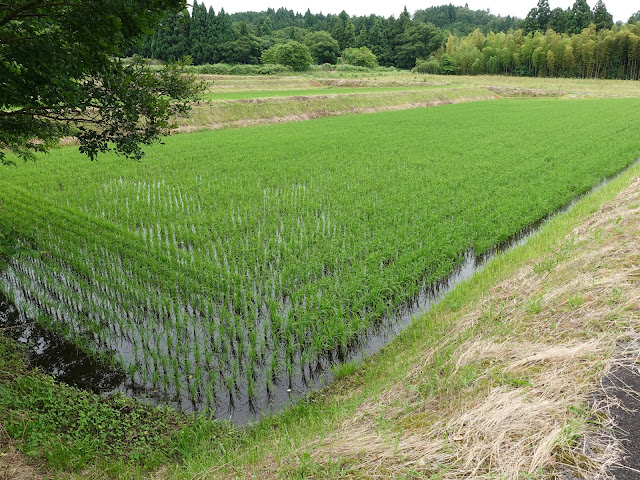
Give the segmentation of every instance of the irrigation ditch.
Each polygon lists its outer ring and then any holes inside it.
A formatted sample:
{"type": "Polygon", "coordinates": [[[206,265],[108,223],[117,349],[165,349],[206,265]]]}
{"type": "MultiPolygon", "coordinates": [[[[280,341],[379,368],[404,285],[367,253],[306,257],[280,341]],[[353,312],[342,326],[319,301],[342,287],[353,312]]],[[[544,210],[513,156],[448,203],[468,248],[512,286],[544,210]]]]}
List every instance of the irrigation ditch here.
{"type": "MultiPolygon", "coordinates": [[[[238,424],[245,424],[273,412],[331,382],[335,376],[332,367],[347,362],[357,362],[376,353],[409,325],[413,317],[426,312],[458,285],[482,269],[495,256],[522,244],[541,229],[553,217],[570,209],[582,198],[598,190],[629,168],[639,163],[639,159],[617,173],[604,179],[587,191],[575,197],[565,205],[525,228],[485,253],[478,255],[472,250],[465,251],[452,274],[431,285],[424,285],[419,295],[391,315],[384,316],[373,329],[357,338],[345,351],[330,352],[308,366],[278,373],[271,378],[257,379],[272,385],[251,398],[241,395],[242,388],[226,393],[223,386],[215,394],[215,409],[200,395],[195,395],[187,388],[167,393],[155,385],[130,376],[114,363],[110,363],[87,354],[60,334],[44,327],[39,323],[33,309],[15,307],[23,303],[14,295],[14,303],[0,291],[0,332],[25,345],[29,363],[51,374],[60,381],[104,395],[121,392],[153,404],[167,404],[187,412],[208,410],[216,418],[229,419],[238,424]]],[[[11,275],[10,271],[0,274],[0,284],[6,287],[11,275]]],[[[301,358],[298,351],[297,360],[301,358]]]]}

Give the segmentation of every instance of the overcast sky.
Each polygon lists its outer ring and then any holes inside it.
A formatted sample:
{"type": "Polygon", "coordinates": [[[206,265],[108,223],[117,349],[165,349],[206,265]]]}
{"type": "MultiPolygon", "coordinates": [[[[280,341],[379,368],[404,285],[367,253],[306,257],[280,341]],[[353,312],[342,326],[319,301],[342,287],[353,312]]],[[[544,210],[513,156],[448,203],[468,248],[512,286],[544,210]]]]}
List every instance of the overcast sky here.
{"type": "MultiPolygon", "coordinates": [[[[538,0],[463,0],[459,1],[443,0],[436,1],[424,0],[401,0],[397,3],[386,0],[353,1],[327,0],[320,1],[314,0],[203,0],[207,6],[213,6],[216,13],[223,7],[227,13],[247,11],[263,11],[270,7],[276,9],[283,7],[303,14],[309,8],[312,13],[337,14],[344,10],[350,15],[356,16],[367,15],[373,13],[387,17],[391,15],[398,16],[405,5],[412,15],[416,10],[431,6],[451,3],[462,7],[466,2],[472,10],[489,9],[492,13],[504,16],[511,15],[524,18],[530,9],[536,6],[538,0]]],[[[626,22],[631,15],[640,9],[640,3],[636,4],[636,0],[605,0],[605,5],[616,21],[626,22]]],[[[551,9],[558,7],[565,9],[573,4],[574,0],[549,0],[551,9]]],[[[588,4],[593,7],[597,0],[587,0],[588,4]]]]}

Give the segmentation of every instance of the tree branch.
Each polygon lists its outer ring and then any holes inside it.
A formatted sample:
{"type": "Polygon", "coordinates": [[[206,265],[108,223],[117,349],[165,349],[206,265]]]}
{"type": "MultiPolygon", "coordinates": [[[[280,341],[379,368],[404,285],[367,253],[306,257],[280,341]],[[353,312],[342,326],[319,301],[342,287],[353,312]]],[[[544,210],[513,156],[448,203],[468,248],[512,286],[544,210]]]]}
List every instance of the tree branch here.
{"type": "Polygon", "coordinates": [[[0,28],[10,22],[19,18],[45,16],[41,13],[26,13],[28,12],[32,12],[39,9],[50,8],[57,8],[67,6],[77,6],[78,4],[74,2],[69,2],[56,0],[52,1],[41,1],[37,1],[27,4],[8,13],[0,22],[0,28]]]}

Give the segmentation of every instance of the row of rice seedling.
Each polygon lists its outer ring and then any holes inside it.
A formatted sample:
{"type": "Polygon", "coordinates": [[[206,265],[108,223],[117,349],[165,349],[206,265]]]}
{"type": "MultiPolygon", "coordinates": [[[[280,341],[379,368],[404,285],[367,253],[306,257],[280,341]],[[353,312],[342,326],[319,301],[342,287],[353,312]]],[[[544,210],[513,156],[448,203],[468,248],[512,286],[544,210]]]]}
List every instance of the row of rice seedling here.
{"type": "Polygon", "coordinates": [[[638,100],[606,100],[569,101],[545,100],[491,102],[317,120],[310,122],[169,137],[163,147],[153,147],[142,163],[129,162],[108,156],[90,163],[74,149],[64,148],[31,164],[22,164],[0,179],[0,198],[23,233],[34,238],[46,253],[41,259],[17,259],[3,275],[1,287],[22,310],[40,318],[45,325],[124,369],[135,384],[159,390],[188,408],[211,409],[225,416],[223,405],[253,404],[264,408],[273,396],[313,379],[317,369],[347,354],[368,331],[455,268],[469,249],[484,252],[633,161],[640,153],[640,141],[636,139],[638,100]]]}

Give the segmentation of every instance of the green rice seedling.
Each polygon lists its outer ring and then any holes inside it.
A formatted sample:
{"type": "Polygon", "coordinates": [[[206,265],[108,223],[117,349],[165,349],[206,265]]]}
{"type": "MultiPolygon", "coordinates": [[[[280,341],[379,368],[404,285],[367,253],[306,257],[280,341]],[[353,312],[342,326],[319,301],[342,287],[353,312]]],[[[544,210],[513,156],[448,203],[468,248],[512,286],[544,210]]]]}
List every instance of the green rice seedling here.
{"type": "MultiPolygon", "coordinates": [[[[33,164],[20,164],[9,178],[0,178],[0,200],[11,213],[17,230],[37,239],[38,248],[51,253],[40,259],[16,259],[0,276],[2,287],[11,298],[24,298],[19,309],[44,315],[43,323],[97,356],[120,344],[118,361],[136,382],[161,382],[181,394],[189,374],[197,392],[204,392],[211,376],[217,377],[217,390],[233,394],[250,370],[271,380],[304,369],[337,349],[345,351],[374,326],[387,321],[425,287],[453,272],[469,249],[482,254],[635,160],[640,154],[635,134],[639,127],[637,99],[560,100],[553,99],[481,102],[434,108],[322,119],[308,122],[167,137],[163,148],[148,148],[149,163],[127,164],[107,154],[97,163],[86,162],[74,148],[61,148],[33,164]]],[[[554,266],[552,262],[537,269],[543,274],[554,266]]]]}

